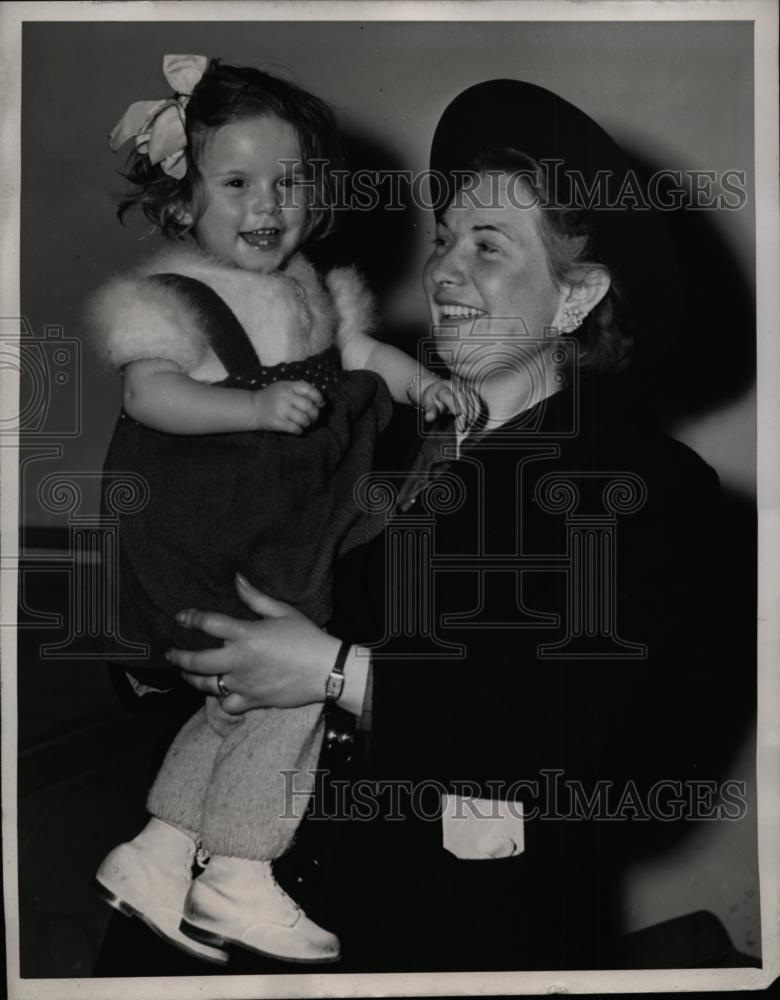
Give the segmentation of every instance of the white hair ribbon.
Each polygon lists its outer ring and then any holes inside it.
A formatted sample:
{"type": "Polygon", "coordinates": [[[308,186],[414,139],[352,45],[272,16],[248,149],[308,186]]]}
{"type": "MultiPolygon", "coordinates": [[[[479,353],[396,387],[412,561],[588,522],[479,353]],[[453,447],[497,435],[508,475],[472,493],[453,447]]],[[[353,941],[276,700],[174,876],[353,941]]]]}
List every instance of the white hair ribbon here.
{"type": "Polygon", "coordinates": [[[152,101],[139,101],[131,105],[111,132],[109,138],[111,148],[115,151],[131,138],[135,139],[136,150],[143,155],[147,155],[152,164],[160,164],[162,171],[179,180],[186,174],[186,161],[184,154],[187,143],[184,121],[185,109],[194,88],[203,76],[208,64],[208,57],[192,55],[165,55],[163,59],[163,72],[174,93],[175,97],[152,101]]]}

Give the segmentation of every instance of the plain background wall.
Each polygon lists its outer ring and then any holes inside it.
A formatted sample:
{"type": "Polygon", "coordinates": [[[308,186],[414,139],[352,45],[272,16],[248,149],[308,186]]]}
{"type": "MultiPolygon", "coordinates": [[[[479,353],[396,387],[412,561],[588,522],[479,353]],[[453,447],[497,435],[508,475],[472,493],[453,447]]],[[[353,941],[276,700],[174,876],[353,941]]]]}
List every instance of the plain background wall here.
{"type": "MultiPolygon", "coordinates": [[[[587,111],[633,153],[656,168],[745,172],[748,201],[740,211],[697,213],[687,245],[699,265],[683,332],[689,359],[698,353],[703,364],[686,367],[675,391],[691,405],[673,406],[671,430],[715,466],[727,488],[750,500],[755,490],[755,401],[751,373],[754,334],[749,309],[734,306],[740,294],[748,304],[753,290],[754,259],[752,26],[748,23],[255,23],[26,24],[23,37],[22,303],[24,315],[36,337],[50,324],[62,327],[66,338],[82,337],[81,309],[89,290],[160,246],[143,221],[122,229],[114,217],[124,155],[111,155],[106,135],[131,101],[167,96],[161,65],[163,53],[201,53],[287,75],[330,102],[363,160],[354,164],[417,171],[426,170],[431,136],[442,110],[455,95],[474,82],[497,77],[521,78],[549,88],[587,111]]],[[[628,889],[627,907],[635,927],[697,907],[714,909],[727,922],[738,946],[754,953],[758,947],[754,828],[745,823],[700,833],[672,859],[638,875],[628,889]]],[[[347,252],[366,269],[379,291],[385,333],[391,338],[425,333],[426,313],[419,276],[433,236],[430,214],[409,209],[362,228],[347,252]]],[[[43,509],[34,494],[40,479],[51,471],[99,472],[118,406],[118,379],[100,370],[85,349],[77,377],[49,392],[51,426],[69,418],[72,389],[80,390],[80,434],[61,443],[58,455],[27,464],[21,484],[27,526],[64,526],[64,519],[43,509]]],[[[87,487],[86,509],[96,510],[97,478],[87,487]]],[[[749,747],[736,767],[739,774],[751,771],[749,747]]]]}

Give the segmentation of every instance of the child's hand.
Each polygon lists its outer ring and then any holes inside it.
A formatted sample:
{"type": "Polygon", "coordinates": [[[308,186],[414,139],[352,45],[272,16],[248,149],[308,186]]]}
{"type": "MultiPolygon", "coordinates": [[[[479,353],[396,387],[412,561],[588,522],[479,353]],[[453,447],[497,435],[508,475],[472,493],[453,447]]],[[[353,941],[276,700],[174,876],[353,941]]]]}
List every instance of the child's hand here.
{"type": "Polygon", "coordinates": [[[446,380],[437,378],[424,386],[418,405],[419,409],[423,412],[426,421],[432,421],[445,411],[457,416],[459,411],[452,388],[451,383],[446,380]]]}
{"type": "Polygon", "coordinates": [[[280,381],[252,393],[252,405],[257,429],[269,430],[299,435],[318,418],[320,408],[324,405],[324,399],[320,391],[308,382],[302,381],[280,381]]]}

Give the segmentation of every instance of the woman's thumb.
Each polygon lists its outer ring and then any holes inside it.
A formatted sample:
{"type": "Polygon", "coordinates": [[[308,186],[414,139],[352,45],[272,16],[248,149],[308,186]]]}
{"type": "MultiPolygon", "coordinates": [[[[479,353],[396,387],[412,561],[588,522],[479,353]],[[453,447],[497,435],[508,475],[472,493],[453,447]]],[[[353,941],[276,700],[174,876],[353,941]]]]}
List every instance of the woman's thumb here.
{"type": "Polygon", "coordinates": [[[244,576],[237,572],[235,579],[237,592],[244,603],[258,615],[275,618],[284,617],[290,610],[290,606],[274,599],[251,586],[244,576]]]}

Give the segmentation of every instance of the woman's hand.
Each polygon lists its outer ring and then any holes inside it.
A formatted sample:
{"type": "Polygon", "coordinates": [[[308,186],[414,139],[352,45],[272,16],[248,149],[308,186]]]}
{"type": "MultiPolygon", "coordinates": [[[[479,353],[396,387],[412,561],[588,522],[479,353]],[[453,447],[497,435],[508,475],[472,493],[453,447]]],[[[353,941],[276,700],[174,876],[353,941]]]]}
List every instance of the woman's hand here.
{"type": "Polygon", "coordinates": [[[177,613],[177,623],[225,640],[222,648],[194,651],[172,650],[166,655],[170,662],[182,668],[184,679],[195,688],[213,696],[222,697],[218,679],[230,693],[220,700],[227,713],[238,714],[260,707],[293,707],[324,701],[326,682],[340,648],[339,640],[327,634],[291,606],[268,597],[252,587],[238,574],[235,586],[244,603],[264,620],[246,621],[220,614],[190,609],[177,613]]]}

